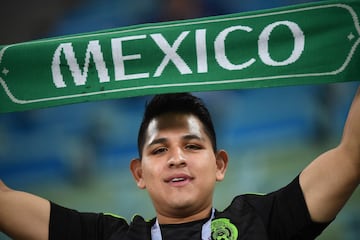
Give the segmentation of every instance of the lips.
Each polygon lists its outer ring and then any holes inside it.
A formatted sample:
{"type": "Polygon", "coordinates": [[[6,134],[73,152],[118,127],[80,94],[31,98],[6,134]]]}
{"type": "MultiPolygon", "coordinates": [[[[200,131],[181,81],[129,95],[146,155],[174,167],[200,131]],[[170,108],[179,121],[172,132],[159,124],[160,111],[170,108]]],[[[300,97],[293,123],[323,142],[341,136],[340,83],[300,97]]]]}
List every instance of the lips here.
{"type": "Polygon", "coordinates": [[[186,184],[192,180],[194,178],[186,174],[174,174],[176,175],[172,175],[166,178],[165,177],[165,182],[170,184],[174,186],[182,186],[186,184]]]}
{"type": "Polygon", "coordinates": [[[184,181],[187,179],[185,178],[179,177],[181,178],[174,178],[169,181],[172,182],[179,182],[184,181]]]}

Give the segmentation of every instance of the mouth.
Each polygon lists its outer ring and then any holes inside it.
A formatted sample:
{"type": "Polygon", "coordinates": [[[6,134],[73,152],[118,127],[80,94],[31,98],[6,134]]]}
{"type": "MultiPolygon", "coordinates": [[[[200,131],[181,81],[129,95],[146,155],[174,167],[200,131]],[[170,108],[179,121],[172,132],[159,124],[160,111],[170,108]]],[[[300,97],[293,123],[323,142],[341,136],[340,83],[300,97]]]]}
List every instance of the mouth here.
{"type": "Polygon", "coordinates": [[[191,181],[193,180],[193,178],[187,175],[182,174],[180,175],[173,175],[165,179],[165,182],[171,185],[171,186],[180,187],[185,185],[191,181]]]}
{"type": "Polygon", "coordinates": [[[168,182],[181,182],[186,180],[186,178],[180,177],[176,178],[178,177],[176,177],[172,179],[168,182]]]}

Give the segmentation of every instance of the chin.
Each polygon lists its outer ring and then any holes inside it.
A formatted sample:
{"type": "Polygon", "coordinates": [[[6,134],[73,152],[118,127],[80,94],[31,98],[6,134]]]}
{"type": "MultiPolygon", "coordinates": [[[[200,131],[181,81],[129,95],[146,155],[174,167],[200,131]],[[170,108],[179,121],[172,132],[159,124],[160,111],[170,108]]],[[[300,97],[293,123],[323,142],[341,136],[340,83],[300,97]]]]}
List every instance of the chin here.
{"type": "Polygon", "coordinates": [[[193,201],[189,201],[183,200],[179,201],[175,200],[176,201],[172,201],[169,203],[169,207],[170,206],[175,209],[186,209],[192,207],[190,206],[194,206],[194,202],[193,201]]]}
{"type": "Polygon", "coordinates": [[[179,198],[176,198],[172,199],[167,199],[167,205],[174,209],[179,210],[185,211],[184,210],[193,208],[198,201],[195,200],[197,199],[189,199],[179,198]]]}

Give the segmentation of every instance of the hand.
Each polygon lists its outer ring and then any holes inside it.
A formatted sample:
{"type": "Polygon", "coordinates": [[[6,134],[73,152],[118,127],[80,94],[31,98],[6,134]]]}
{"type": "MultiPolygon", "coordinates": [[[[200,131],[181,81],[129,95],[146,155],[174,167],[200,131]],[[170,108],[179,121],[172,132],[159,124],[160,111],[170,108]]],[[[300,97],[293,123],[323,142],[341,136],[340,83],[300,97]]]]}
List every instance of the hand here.
{"type": "Polygon", "coordinates": [[[6,192],[4,191],[10,191],[11,189],[7,187],[1,179],[0,180],[0,191],[6,192]]]}

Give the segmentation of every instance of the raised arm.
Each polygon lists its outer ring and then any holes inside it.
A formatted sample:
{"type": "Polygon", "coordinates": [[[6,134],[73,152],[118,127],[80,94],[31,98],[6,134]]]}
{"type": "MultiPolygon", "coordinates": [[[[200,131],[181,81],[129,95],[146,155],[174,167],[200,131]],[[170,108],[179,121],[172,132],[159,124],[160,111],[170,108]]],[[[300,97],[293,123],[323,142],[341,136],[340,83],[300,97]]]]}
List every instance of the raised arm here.
{"type": "Polygon", "coordinates": [[[43,240],[48,239],[48,234],[50,214],[50,203],[45,199],[23,192],[13,190],[9,188],[0,180],[0,230],[11,237],[12,239],[43,240]]]}
{"type": "Polygon", "coordinates": [[[335,148],[324,153],[317,158],[307,167],[303,171],[300,176],[300,184],[304,194],[305,198],[312,220],[319,222],[324,222],[332,220],[341,209],[349,198],[360,182],[360,88],[359,88],[351,106],[344,128],[342,138],[340,144],[335,148]]]}

